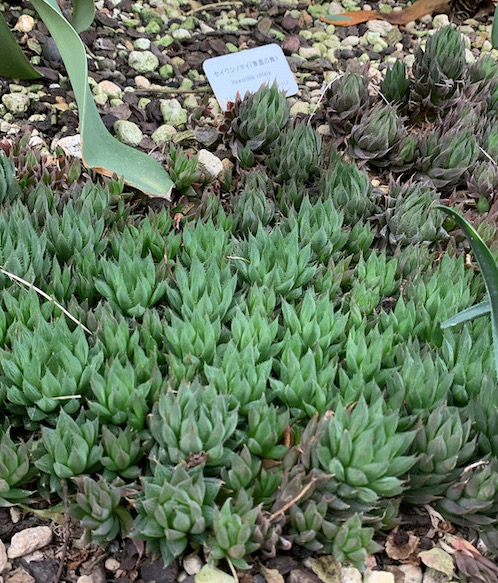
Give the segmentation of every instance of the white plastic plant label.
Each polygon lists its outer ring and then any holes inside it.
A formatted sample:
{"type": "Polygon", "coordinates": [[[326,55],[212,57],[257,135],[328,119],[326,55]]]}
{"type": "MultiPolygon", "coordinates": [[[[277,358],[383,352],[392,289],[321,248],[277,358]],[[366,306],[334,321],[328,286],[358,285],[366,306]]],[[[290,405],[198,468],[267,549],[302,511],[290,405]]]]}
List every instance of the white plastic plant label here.
{"type": "Polygon", "coordinates": [[[256,92],[263,83],[271,85],[275,80],[280,90],[285,91],[287,96],[295,95],[299,89],[281,48],[276,43],[260,47],[209,59],[203,63],[204,72],[222,109],[226,110],[228,101],[234,101],[238,92],[243,97],[247,91],[256,92]]]}

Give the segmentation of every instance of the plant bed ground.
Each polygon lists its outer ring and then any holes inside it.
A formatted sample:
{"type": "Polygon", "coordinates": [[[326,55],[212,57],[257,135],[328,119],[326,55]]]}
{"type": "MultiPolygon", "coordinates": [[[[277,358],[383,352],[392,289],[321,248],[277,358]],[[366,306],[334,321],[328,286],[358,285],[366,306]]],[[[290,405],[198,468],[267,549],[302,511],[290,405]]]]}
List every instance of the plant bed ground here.
{"type": "MultiPolygon", "coordinates": [[[[408,580],[407,570],[423,563],[425,582],[437,571],[474,581],[496,581],[498,542],[498,398],[489,317],[444,330],[442,321],[485,298],[484,282],[453,224],[434,208],[442,198],[468,212],[490,246],[494,241],[496,165],[485,156],[495,158],[496,94],[492,60],[470,67],[457,59],[466,50],[458,36],[446,31],[451,62],[461,68],[455,84],[444,95],[423,77],[423,53],[410,79],[409,110],[387,81],[381,90],[394,104],[381,106],[362,74],[350,71],[328,90],[317,114],[291,116],[285,98],[271,87],[232,107],[216,131],[228,163],[216,181],[203,174],[195,158],[171,143],[164,152],[179,195],[174,208],[127,191],[118,180],[101,180],[84,172],[77,160],[45,158],[24,140],[2,141],[0,193],[0,351],[0,397],[2,420],[0,451],[0,536],[13,556],[6,581],[134,581],[193,581],[192,573],[207,560],[249,582],[332,580],[340,565],[408,580]],[[14,536],[51,519],[57,543],[28,558],[13,555],[14,536]],[[55,299],[55,304],[11,277],[12,273],[55,299]]],[[[221,571],[210,577],[221,582],[221,571]]]]}

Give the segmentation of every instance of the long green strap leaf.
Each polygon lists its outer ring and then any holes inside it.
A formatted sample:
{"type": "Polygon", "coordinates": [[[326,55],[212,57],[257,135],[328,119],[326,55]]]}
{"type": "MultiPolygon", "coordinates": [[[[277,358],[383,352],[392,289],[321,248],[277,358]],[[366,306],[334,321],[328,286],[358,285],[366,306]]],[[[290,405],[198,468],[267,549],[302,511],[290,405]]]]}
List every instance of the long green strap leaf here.
{"type": "Polygon", "coordinates": [[[95,7],[94,0],[73,0],[73,13],[71,23],[71,25],[78,34],[90,27],[94,19],[95,13],[95,7]]]}
{"type": "Polygon", "coordinates": [[[123,178],[125,182],[149,195],[164,198],[169,200],[174,183],[161,165],[151,157],[120,142],[109,133],[101,119],[88,84],[87,58],[84,46],[75,30],[62,14],[56,0],[32,0],[33,5],[44,22],[55,41],[64,61],[78,105],[83,160],[85,165],[104,175],[111,176],[115,173],[123,178]]]}
{"type": "Polygon", "coordinates": [[[465,322],[488,314],[491,312],[491,308],[489,300],[486,300],[482,302],[464,310],[460,312],[452,317],[446,320],[440,324],[441,329],[445,329],[465,322]]]}
{"type": "Polygon", "coordinates": [[[451,208],[439,205],[436,208],[446,213],[452,217],[464,232],[473,250],[482,273],[485,283],[488,295],[490,307],[492,324],[493,345],[494,351],[496,372],[498,376],[498,266],[489,249],[486,244],[477,232],[468,221],[461,216],[458,212],[451,208]]]}
{"type": "Polygon", "coordinates": [[[20,48],[14,36],[10,30],[1,12],[0,13],[0,75],[11,78],[22,79],[34,79],[42,76],[31,64],[20,48]]]}

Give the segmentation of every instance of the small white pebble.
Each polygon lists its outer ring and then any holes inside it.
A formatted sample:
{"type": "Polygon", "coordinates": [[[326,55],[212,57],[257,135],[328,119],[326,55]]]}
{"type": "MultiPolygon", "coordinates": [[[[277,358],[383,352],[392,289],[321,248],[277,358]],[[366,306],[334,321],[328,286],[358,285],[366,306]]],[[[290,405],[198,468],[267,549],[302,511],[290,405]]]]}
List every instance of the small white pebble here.
{"type": "Polygon", "coordinates": [[[197,554],[192,553],[184,557],[183,562],[183,568],[188,575],[196,575],[202,568],[203,562],[197,554]]]}
{"type": "Polygon", "coordinates": [[[439,14],[435,16],[434,16],[432,20],[432,24],[435,29],[443,28],[449,24],[449,20],[448,15],[444,14],[439,14]]]}
{"type": "Polygon", "coordinates": [[[51,542],[53,534],[51,529],[46,526],[40,526],[26,529],[13,535],[10,546],[7,552],[9,558],[12,559],[20,557],[47,546],[51,542]]]}
{"type": "Polygon", "coordinates": [[[105,562],[105,568],[107,571],[114,572],[118,570],[120,566],[120,562],[114,558],[110,556],[105,562]]]}

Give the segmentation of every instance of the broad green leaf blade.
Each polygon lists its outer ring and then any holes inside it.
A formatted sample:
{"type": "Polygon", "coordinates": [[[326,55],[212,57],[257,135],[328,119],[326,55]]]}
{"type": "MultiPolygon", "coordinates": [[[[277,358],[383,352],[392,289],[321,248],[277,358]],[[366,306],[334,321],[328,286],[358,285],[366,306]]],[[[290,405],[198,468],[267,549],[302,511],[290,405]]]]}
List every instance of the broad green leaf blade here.
{"type": "Polygon", "coordinates": [[[493,19],[491,38],[491,40],[492,44],[495,49],[498,49],[498,5],[497,5],[493,19]]]}
{"type": "Polygon", "coordinates": [[[121,143],[108,132],[100,117],[88,84],[87,58],[83,43],[68,21],[64,18],[55,0],[33,0],[32,3],[53,37],[62,56],[75,96],[79,113],[83,161],[85,165],[104,175],[111,176],[115,173],[123,178],[125,182],[149,195],[164,198],[169,200],[174,183],[165,170],[157,161],[145,154],[121,143]]]}
{"type": "Polygon", "coordinates": [[[22,51],[7,24],[1,12],[0,13],[0,75],[11,78],[20,79],[34,79],[42,76],[39,72],[34,69],[27,58],[22,51]]]}
{"type": "Polygon", "coordinates": [[[95,7],[94,0],[73,0],[73,14],[71,22],[71,25],[78,34],[90,27],[94,19],[95,13],[95,7]]]}
{"type": "Polygon", "coordinates": [[[441,329],[445,329],[465,322],[482,316],[490,313],[491,311],[489,300],[484,301],[462,311],[450,318],[441,323],[440,326],[441,329]]]}
{"type": "Polygon", "coordinates": [[[451,208],[439,205],[435,208],[445,212],[453,218],[464,232],[473,250],[485,281],[491,312],[493,343],[496,371],[498,376],[498,266],[486,244],[477,232],[468,221],[461,216],[458,212],[451,208]]]}

